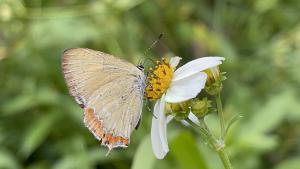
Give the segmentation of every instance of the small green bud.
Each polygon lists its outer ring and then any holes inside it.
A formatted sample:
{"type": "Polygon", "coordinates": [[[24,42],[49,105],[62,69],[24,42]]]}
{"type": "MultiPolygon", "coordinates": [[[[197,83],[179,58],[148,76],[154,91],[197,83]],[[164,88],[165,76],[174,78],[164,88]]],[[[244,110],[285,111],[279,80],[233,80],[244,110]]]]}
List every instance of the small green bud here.
{"type": "Polygon", "coordinates": [[[207,74],[207,78],[206,85],[210,85],[216,81],[218,81],[220,78],[220,71],[218,66],[215,66],[217,67],[213,67],[205,70],[203,71],[207,74]]]}
{"type": "Polygon", "coordinates": [[[166,113],[175,117],[176,120],[182,120],[188,117],[190,110],[190,101],[185,101],[187,102],[175,103],[166,103],[166,113]]]}
{"type": "Polygon", "coordinates": [[[223,81],[226,79],[225,72],[220,73],[216,71],[219,69],[212,69],[210,72],[210,69],[205,71],[207,73],[208,77],[208,79],[206,83],[205,90],[209,95],[216,95],[221,92],[223,87],[222,82],[223,81]],[[214,74],[214,76],[211,75],[214,74]],[[215,73],[212,73],[213,72],[215,73]]]}
{"type": "Polygon", "coordinates": [[[194,99],[191,104],[191,110],[198,118],[202,118],[203,117],[209,112],[209,108],[211,107],[211,102],[212,101],[208,100],[206,97],[201,100],[197,99],[194,99]]]}
{"type": "Polygon", "coordinates": [[[216,95],[222,91],[223,85],[222,87],[222,83],[221,81],[217,81],[209,85],[205,86],[205,91],[210,95],[216,95]]]}

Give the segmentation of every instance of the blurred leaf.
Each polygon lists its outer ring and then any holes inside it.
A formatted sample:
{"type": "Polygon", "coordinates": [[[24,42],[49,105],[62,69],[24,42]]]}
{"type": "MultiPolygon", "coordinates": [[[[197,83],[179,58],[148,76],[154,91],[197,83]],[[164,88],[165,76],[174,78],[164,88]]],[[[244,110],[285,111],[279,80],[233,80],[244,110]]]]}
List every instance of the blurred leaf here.
{"type": "Polygon", "coordinates": [[[59,103],[58,96],[58,94],[50,89],[45,87],[41,88],[35,89],[31,89],[34,90],[29,92],[28,91],[21,94],[13,98],[9,99],[6,100],[2,105],[3,114],[10,115],[17,113],[23,113],[27,110],[36,106],[41,105],[53,105],[59,103]]]}
{"type": "Polygon", "coordinates": [[[246,146],[250,146],[257,149],[265,150],[269,150],[277,144],[276,136],[267,135],[267,132],[270,131],[281,123],[285,118],[288,112],[289,107],[289,103],[293,101],[293,95],[292,91],[287,91],[279,94],[273,97],[256,113],[248,123],[243,125],[241,129],[240,144],[246,146]]]}
{"type": "Polygon", "coordinates": [[[19,164],[18,165],[18,160],[9,152],[3,149],[0,149],[0,168],[7,169],[17,169],[21,168],[19,164]]]}
{"type": "Polygon", "coordinates": [[[171,155],[173,155],[176,160],[175,160],[179,165],[182,169],[184,168],[191,169],[207,169],[206,163],[203,157],[203,156],[198,149],[198,147],[194,136],[193,136],[188,132],[182,132],[175,138],[171,141],[170,145],[170,149],[171,155]]]}
{"type": "MultiPolygon", "coordinates": [[[[188,27],[186,31],[186,35],[185,38],[187,35],[191,36],[189,37],[198,43],[195,44],[202,45],[198,47],[205,48],[201,50],[208,50],[208,52],[215,51],[219,50],[220,46],[216,34],[213,33],[215,32],[211,32],[208,27],[202,24],[197,25],[193,26],[192,30],[191,30],[190,30],[191,25],[188,25],[188,27]],[[192,34],[190,34],[191,31],[194,33],[192,34]],[[202,46],[203,45],[203,47],[202,46]]],[[[188,41],[190,41],[190,39],[185,40],[188,41]]]]}
{"type": "Polygon", "coordinates": [[[46,161],[39,161],[38,163],[34,163],[31,165],[25,168],[28,169],[49,169],[48,164],[46,161]]]}
{"type": "Polygon", "coordinates": [[[259,132],[265,132],[269,131],[277,125],[284,119],[288,109],[289,105],[289,103],[293,101],[293,91],[286,91],[274,96],[270,99],[266,105],[259,110],[249,123],[248,125],[249,125],[253,126],[249,128],[253,129],[250,131],[259,132]]]}
{"type": "MultiPolygon", "coordinates": [[[[85,146],[81,151],[73,152],[69,152],[69,155],[66,155],[57,162],[53,167],[55,169],[87,169],[97,165],[97,164],[102,163],[109,162],[124,158],[124,156],[122,156],[115,150],[117,152],[111,152],[110,156],[106,156],[107,150],[102,147],[99,145],[95,147],[88,149],[87,150],[85,146]]],[[[81,139],[80,139],[82,143],[81,144],[83,143],[81,139]]],[[[126,150],[122,150],[120,151],[124,151],[126,150]]]]}
{"type": "Polygon", "coordinates": [[[260,12],[264,12],[273,8],[277,5],[278,1],[279,0],[266,0],[260,1],[262,0],[257,0],[255,4],[256,9],[260,12]]]}
{"type": "Polygon", "coordinates": [[[66,156],[60,160],[57,164],[55,164],[53,168],[56,169],[87,169],[91,168],[91,164],[89,159],[88,158],[87,154],[83,153],[77,153],[72,155],[66,156]]]}
{"type": "Polygon", "coordinates": [[[275,169],[299,169],[300,165],[300,157],[293,157],[295,158],[291,158],[284,161],[279,164],[275,169]]]}
{"type": "Polygon", "coordinates": [[[26,132],[20,148],[20,152],[19,152],[23,157],[27,158],[42,142],[46,139],[48,135],[51,131],[51,129],[56,121],[60,115],[57,113],[51,112],[53,113],[46,114],[41,118],[31,124],[29,129],[26,132]]]}
{"type": "Polygon", "coordinates": [[[151,146],[152,148],[150,137],[148,134],[147,136],[145,136],[138,147],[134,157],[133,163],[131,169],[142,169],[140,168],[147,169],[152,169],[154,166],[155,162],[155,158],[152,151],[151,146]]]}
{"type": "Polygon", "coordinates": [[[75,154],[64,158],[58,163],[54,166],[54,169],[88,169],[90,168],[86,154],[82,154],[84,153],[80,154],[75,154]]]}
{"type": "Polygon", "coordinates": [[[111,1],[107,0],[107,1],[113,3],[110,5],[112,5],[120,9],[127,10],[134,7],[135,6],[143,2],[145,0],[117,0],[111,1]]]}
{"type": "Polygon", "coordinates": [[[5,101],[2,106],[3,114],[10,114],[19,113],[23,112],[36,105],[36,101],[35,103],[34,98],[32,95],[28,95],[28,94],[26,95],[21,95],[14,98],[12,98],[9,100],[5,101]]]}
{"type": "Polygon", "coordinates": [[[79,18],[73,19],[49,20],[45,20],[33,22],[31,26],[32,26],[29,38],[33,38],[31,42],[37,47],[42,48],[59,45],[60,46],[64,46],[64,48],[76,47],[76,44],[85,42],[95,37],[99,36],[99,32],[95,26],[90,22],[84,19],[79,18]],[[46,35],[45,32],[49,32],[46,35]],[[42,41],[39,39],[43,39],[42,41]]]}

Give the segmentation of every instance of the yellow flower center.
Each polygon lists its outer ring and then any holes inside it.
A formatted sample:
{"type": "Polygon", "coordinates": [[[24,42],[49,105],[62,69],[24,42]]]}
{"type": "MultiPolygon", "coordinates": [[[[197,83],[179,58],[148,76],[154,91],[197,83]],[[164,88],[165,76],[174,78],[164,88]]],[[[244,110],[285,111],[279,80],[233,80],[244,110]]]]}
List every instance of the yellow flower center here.
{"type": "Polygon", "coordinates": [[[166,91],[169,87],[171,83],[173,75],[174,70],[170,65],[168,60],[164,58],[163,57],[162,61],[157,61],[157,64],[154,69],[150,68],[150,71],[147,77],[148,81],[148,83],[146,89],[146,98],[150,100],[156,100],[161,98],[161,97],[166,91]]]}

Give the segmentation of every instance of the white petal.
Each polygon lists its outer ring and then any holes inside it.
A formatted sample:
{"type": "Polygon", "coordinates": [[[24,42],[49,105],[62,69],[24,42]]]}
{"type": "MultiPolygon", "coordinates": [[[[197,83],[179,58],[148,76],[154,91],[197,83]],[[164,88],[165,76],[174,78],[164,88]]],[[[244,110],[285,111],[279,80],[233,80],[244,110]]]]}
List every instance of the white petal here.
{"type": "Polygon", "coordinates": [[[159,132],[162,144],[163,151],[167,153],[169,151],[167,137],[167,118],[164,111],[165,109],[165,103],[164,99],[160,99],[160,111],[158,116],[159,124],[159,132]]]}
{"type": "Polygon", "coordinates": [[[170,115],[168,116],[167,117],[167,124],[175,117],[170,115]]]}
{"type": "Polygon", "coordinates": [[[187,63],[184,65],[178,68],[174,73],[173,81],[175,81],[180,80],[196,73],[216,66],[222,64],[222,61],[226,59],[222,57],[204,57],[202,58],[196,59],[187,63]]]}
{"type": "Polygon", "coordinates": [[[191,125],[185,120],[181,120],[181,123],[185,126],[189,127],[191,125]]]}
{"type": "Polygon", "coordinates": [[[200,125],[200,122],[198,118],[191,112],[190,112],[188,116],[188,117],[194,124],[199,125],[200,125]]]}
{"type": "Polygon", "coordinates": [[[215,67],[210,68],[211,73],[212,72],[214,79],[217,79],[219,76],[219,68],[217,66],[215,67]]]}
{"type": "Polygon", "coordinates": [[[155,117],[158,117],[160,113],[160,100],[157,100],[154,106],[154,108],[153,113],[155,117]]]}
{"type": "Polygon", "coordinates": [[[176,69],[176,67],[177,67],[179,63],[182,58],[180,57],[176,56],[171,58],[169,63],[172,68],[176,69]]]}
{"type": "Polygon", "coordinates": [[[165,98],[165,101],[171,103],[176,103],[185,101],[196,97],[205,86],[206,80],[207,78],[207,74],[203,72],[199,72],[195,74],[194,74],[183,79],[177,81],[173,81],[169,89],[167,90],[165,98]]]}
{"type": "Polygon", "coordinates": [[[154,113],[155,117],[152,118],[151,136],[152,148],[154,155],[159,159],[163,159],[169,150],[167,142],[166,133],[167,118],[166,117],[164,111],[164,106],[165,104],[163,100],[162,99],[157,101],[154,107],[154,113]]]}
{"type": "Polygon", "coordinates": [[[161,138],[160,140],[159,131],[159,123],[158,118],[160,103],[159,99],[155,104],[154,108],[154,112],[153,112],[155,117],[152,117],[151,135],[151,137],[152,149],[154,154],[158,159],[162,159],[165,155],[165,154],[162,149],[161,138]]]}

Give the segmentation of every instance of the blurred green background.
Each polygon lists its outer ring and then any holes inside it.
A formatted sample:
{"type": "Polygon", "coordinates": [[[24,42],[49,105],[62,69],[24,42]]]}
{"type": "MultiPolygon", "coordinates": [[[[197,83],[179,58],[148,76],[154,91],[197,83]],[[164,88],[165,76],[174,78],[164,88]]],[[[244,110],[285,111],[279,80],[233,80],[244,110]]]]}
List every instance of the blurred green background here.
{"type": "MultiPolygon", "coordinates": [[[[153,155],[149,138],[152,114],[145,108],[141,127],[132,134],[130,148],[114,150],[109,157],[105,157],[106,151],[82,124],[82,111],[68,93],[60,68],[61,56],[64,49],[72,47],[86,47],[107,52],[126,59],[136,64],[145,51],[160,33],[164,32],[164,39],[146,56],[157,60],[162,56],[180,56],[184,58],[181,64],[196,58],[211,55],[223,56],[227,59],[221,67],[227,74],[222,97],[227,121],[234,115],[239,114],[244,116],[231,129],[227,138],[227,150],[236,169],[300,169],[300,21],[300,4],[298,0],[204,0],[200,1],[196,0],[183,1],[179,0],[102,0],[0,0],[0,169],[87,169],[91,168],[114,169],[221,169],[222,165],[218,157],[194,131],[174,121],[167,127],[170,145],[170,152],[164,160],[156,160],[153,155]]],[[[218,120],[215,115],[211,115],[206,119],[214,133],[219,134],[218,120]]]]}

